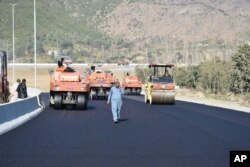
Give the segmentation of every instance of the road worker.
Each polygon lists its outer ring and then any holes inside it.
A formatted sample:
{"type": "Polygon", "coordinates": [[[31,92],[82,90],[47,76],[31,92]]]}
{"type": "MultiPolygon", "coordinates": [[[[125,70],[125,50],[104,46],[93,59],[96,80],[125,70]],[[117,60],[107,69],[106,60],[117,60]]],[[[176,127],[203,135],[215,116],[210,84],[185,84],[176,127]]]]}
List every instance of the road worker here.
{"type": "Polygon", "coordinates": [[[18,98],[22,98],[20,99],[27,98],[28,97],[27,92],[26,79],[22,79],[22,82],[18,85],[17,90],[18,94],[18,98]]]}
{"type": "Polygon", "coordinates": [[[113,118],[114,123],[118,123],[118,122],[120,118],[120,114],[122,103],[122,94],[124,94],[124,88],[120,87],[120,82],[117,80],[116,79],[115,85],[111,88],[108,98],[107,104],[109,104],[111,101],[111,107],[113,118]]]}
{"type": "Polygon", "coordinates": [[[16,82],[17,82],[16,90],[17,94],[17,98],[21,98],[21,94],[20,90],[21,80],[19,79],[18,78],[16,82]]]}

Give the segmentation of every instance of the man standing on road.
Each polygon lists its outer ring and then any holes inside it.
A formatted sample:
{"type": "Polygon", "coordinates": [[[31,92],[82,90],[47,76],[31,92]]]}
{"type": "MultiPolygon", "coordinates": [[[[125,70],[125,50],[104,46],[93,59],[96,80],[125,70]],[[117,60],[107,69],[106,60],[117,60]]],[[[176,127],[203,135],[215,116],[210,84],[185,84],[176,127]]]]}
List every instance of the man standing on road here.
{"type": "Polygon", "coordinates": [[[115,82],[115,86],[112,87],[109,94],[107,104],[109,104],[111,100],[111,108],[113,116],[113,119],[114,123],[118,123],[118,121],[120,118],[120,114],[122,103],[122,94],[124,94],[124,89],[120,87],[120,84],[118,80],[115,82]]]}
{"type": "Polygon", "coordinates": [[[22,80],[18,79],[17,78],[16,83],[13,84],[11,90],[11,94],[10,101],[13,102],[11,101],[16,101],[18,97],[19,99],[20,97],[20,92],[17,90],[20,88],[18,88],[21,83],[21,81],[22,80]]]}
{"type": "Polygon", "coordinates": [[[17,85],[16,90],[17,94],[17,98],[21,98],[21,93],[20,89],[21,81],[20,79],[17,79],[17,85]]]}
{"type": "Polygon", "coordinates": [[[26,80],[27,79],[22,79],[22,81],[17,88],[17,92],[20,93],[20,97],[18,94],[19,97],[17,98],[23,98],[21,99],[26,98],[28,97],[27,93],[26,80]]]}

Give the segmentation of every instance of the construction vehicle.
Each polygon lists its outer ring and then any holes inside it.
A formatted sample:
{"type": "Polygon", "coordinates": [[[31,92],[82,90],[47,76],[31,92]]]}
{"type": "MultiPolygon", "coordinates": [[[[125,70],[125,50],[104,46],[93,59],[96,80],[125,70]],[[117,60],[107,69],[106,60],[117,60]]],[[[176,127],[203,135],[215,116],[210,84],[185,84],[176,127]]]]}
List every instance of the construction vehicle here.
{"type": "Polygon", "coordinates": [[[5,51],[0,50],[0,103],[4,103],[9,102],[10,91],[9,88],[9,83],[7,79],[7,56],[5,51]]]}
{"type": "Polygon", "coordinates": [[[89,71],[86,75],[86,79],[89,81],[90,85],[90,98],[91,100],[102,99],[107,99],[109,95],[111,87],[112,87],[115,82],[115,77],[114,79],[113,74],[108,71],[95,70],[95,66],[91,66],[91,67],[89,71]]]}
{"type": "Polygon", "coordinates": [[[58,65],[52,73],[51,77],[50,88],[50,106],[54,107],[56,109],[61,109],[65,107],[67,108],[76,107],[76,109],[83,110],[87,108],[87,106],[90,88],[89,90],[89,83],[88,81],[83,79],[79,72],[75,71],[73,67],[71,67],[72,61],[73,60],[64,60],[62,57],[61,61],[58,61],[58,65]]]}
{"type": "Polygon", "coordinates": [[[154,103],[163,104],[174,104],[175,102],[175,87],[174,85],[172,76],[169,74],[169,70],[175,65],[170,64],[162,65],[152,64],[148,66],[150,67],[148,68],[153,69],[153,75],[151,75],[148,79],[148,81],[145,86],[145,103],[154,104],[154,103]]]}
{"type": "Polygon", "coordinates": [[[141,81],[138,78],[138,77],[130,75],[128,72],[124,77],[122,81],[122,85],[124,88],[124,94],[127,95],[140,95],[142,88],[141,90],[142,85],[141,81]]]}

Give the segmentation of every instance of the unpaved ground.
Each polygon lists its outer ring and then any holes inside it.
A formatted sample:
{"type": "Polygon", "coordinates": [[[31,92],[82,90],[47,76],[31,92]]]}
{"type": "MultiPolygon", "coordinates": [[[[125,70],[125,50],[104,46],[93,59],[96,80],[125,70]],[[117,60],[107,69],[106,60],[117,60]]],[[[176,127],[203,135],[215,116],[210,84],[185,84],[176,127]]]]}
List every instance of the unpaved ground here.
{"type": "MultiPolygon", "coordinates": [[[[34,79],[34,68],[30,67],[16,67],[15,70],[15,76],[16,80],[17,78],[21,79],[25,78],[27,83],[27,86],[30,87],[34,87],[35,84],[34,79]]],[[[49,86],[50,76],[48,70],[48,68],[37,68],[37,88],[42,90],[43,91],[49,91],[49,86]]],[[[10,83],[11,86],[13,82],[12,72],[12,69],[8,69],[8,79],[10,83]]]]}
{"type": "Polygon", "coordinates": [[[187,89],[177,89],[176,92],[176,99],[178,100],[192,102],[206,105],[215,106],[219,107],[232,109],[246,112],[250,113],[250,105],[249,98],[247,102],[243,97],[235,97],[235,96],[229,100],[227,99],[230,97],[226,97],[226,94],[223,100],[223,96],[218,99],[214,99],[217,97],[215,96],[210,97],[205,95],[204,93],[191,90],[187,89]]]}
{"type": "MultiPolygon", "coordinates": [[[[177,89],[176,92],[176,99],[186,101],[198,103],[202,104],[227,108],[238,110],[248,112],[250,113],[250,100],[245,97],[235,97],[233,96],[229,98],[228,97],[224,99],[220,97],[220,99],[214,99],[217,97],[209,97],[200,92],[198,92],[186,89],[177,89]]],[[[50,79],[49,70],[55,68],[52,66],[50,67],[38,67],[37,70],[37,88],[45,92],[49,92],[49,87],[50,79]]],[[[16,67],[15,74],[16,78],[20,78],[20,79],[24,78],[28,81],[27,82],[28,87],[34,87],[35,84],[34,79],[34,68],[32,67],[16,67]]],[[[109,66],[97,67],[97,69],[99,68],[105,70],[111,70],[116,78],[120,80],[121,80],[124,75],[124,73],[128,72],[132,72],[133,68],[134,67],[130,68],[126,66],[120,66],[112,65],[114,66],[109,66]]],[[[8,68],[8,79],[11,84],[12,84],[12,68],[8,68]]],[[[84,71],[86,67],[81,66],[83,67],[75,67],[76,70],[80,71],[84,71]]]]}

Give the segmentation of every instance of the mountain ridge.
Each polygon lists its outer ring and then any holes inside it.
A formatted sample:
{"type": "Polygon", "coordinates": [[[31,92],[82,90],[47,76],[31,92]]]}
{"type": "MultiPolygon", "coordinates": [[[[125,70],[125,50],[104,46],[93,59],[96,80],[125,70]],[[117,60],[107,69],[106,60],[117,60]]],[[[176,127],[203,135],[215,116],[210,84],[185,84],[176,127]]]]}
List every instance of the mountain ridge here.
{"type": "MultiPolygon", "coordinates": [[[[47,55],[48,51],[59,49],[63,53],[74,55],[77,60],[81,62],[92,61],[100,61],[100,56],[105,57],[101,62],[114,62],[120,59],[126,59],[132,62],[145,62],[148,58],[160,60],[165,59],[166,55],[171,55],[171,60],[176,62],[175,57],[182,57],[186,54],[190,55],[201,54],[204,60],[215,55],[222,58],[233,53],[239,44],[245,42],[249,42],[250,36],[250,2],[247,0],[232,1],[222,0],[118,0],[51,0],[49,1],[37,1],[37,27],[38,55],[47,55]]],[[[0,0],[0,15],[0,46],[1,40],[12,41],[12,25],[11,6],[7,3],[18,3],[15,8],[15,30],[17,53],[17,57],[31,56],[33,51],[33,1],[27,0],[0,0]]]]}
{"type": "Polygon", "coordinates": [[[181,36],[185,40],[194,40],[187,33],[196,34],[199,40],[204,40],[209,38],[216,39],[219,35],[223,39],[231,40],[232,41],[238,38],[242,38],[240,35],[249,31],[250,23],[250,13],[248,9],[250,6],[250,2],[242,0],[242,5],[232,3],[222,0],[220,6],[216,8],[211,4],[207,4],[203,2],[210,2],[205,0],[202,2],[194,1],[187,2],[179,1],[182,3],[155,3],[149,5],[141,2],[129,3],[125,2],[116,8],[114,12],[109,14],[108,18],[110,19],[108,22],[104,23],[100,26],[100,30],[109,34],[110,35],[121,35],[129,38],[129,33],[133,33],[132,37],[143,36],[143,34],[137,31],[133,32],[133,29],[139,28],[135,26],[128,27],[132,24],[135,18],[137,22],[140,22],[140,25],[144,25],[144,28],[151,27],[151,29],[158,29],[158,34],[149,30],[145,31],[150,35],[156,36],[157,35],[169,35],[173,34],[181,36]],[[170,30],[173,27],[170,31],[159,29],[165,25],[167,25],[170,30]],[[114,20],[119,20],[119,22],[114,22],[114,20]],[[211,26],[211,31],[207,28],[211,26]],[[185,26],[185,30],[181,29],[185,26]]]}

